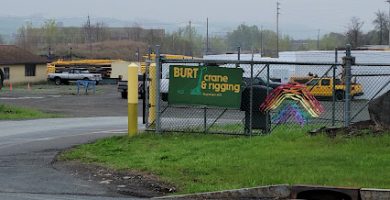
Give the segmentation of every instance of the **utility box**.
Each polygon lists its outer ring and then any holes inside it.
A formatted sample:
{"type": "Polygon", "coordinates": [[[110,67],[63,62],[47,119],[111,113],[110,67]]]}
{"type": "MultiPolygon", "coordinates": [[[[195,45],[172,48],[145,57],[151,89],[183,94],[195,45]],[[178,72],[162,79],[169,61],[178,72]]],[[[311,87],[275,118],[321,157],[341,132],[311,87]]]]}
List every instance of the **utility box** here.
{"type": "MultiPolygon", "coordinates": [[[[269,131],[270,117],[269,113],[264,113],[260,111],[260,106],[265,100],[267,96],[267,88],[266,86],[256,85],[252,85],[252,90],[250,86],[245,88],[242,93],[241,105],[240,109],[241,111],[245,111],[245,132],[248,133],[250,129],[259,129],[267,132],[269,131]],[[251,91],[253,92],[251,100],[250,96],[251,98],[251,91]],[[252,110],[251,108],[251,104],[250,103],[252,101],[252,110]]],[[[272,88],[268,88],[268,91],[272,91],[272,88]]]]}

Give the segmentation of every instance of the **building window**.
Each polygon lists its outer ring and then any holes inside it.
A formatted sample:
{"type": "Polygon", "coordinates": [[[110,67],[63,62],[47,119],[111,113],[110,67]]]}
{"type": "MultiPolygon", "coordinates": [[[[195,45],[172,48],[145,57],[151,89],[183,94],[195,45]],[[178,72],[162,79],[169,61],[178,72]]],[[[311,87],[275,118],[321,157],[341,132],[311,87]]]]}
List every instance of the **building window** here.
{"type": "Polygon", "coordinates": [[[34,64],[26,64],[25,67],[25,76],[35,76],[36,72],[36,65],[34,64]]]}
{"type": "Polygon", "coordinates": [[[9,67],[5,67],[3,68],[4,72],[4,78],[3,76],[4,80],[9,80],[10,76],[10,68],[9,67]]]}

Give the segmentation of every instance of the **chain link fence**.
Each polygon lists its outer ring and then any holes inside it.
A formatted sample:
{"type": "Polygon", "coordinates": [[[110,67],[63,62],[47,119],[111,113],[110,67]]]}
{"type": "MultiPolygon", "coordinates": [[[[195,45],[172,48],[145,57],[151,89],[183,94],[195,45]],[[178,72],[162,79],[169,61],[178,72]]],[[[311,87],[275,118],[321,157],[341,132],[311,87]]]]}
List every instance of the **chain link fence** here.
{"type": "Polygon", "coordinates": [[[310,62],[254,61],[224,60],[182,59],[167,59],[157,53],[156,66],[151,65],[148,71],[148,84],[144,86],[148,88],[154,86],[155,90],[150,90],[148,97],[149,112],[152,112],[147,121],[147,130],[159,132],[185,132],[242,135],[258,135],[271,133],[275,129],[284,129],[297,126],[314,128],[334,126],[343,126],[355,122],[369,119],[368,108],[368,102],[384,93],[390,89],[390,65],[382,64],[356,64],[350,55],[342,63],[310,62]],[[169,97],[169,66],[193,66],[200,67],[205,66],[212,67],[242,69],[242,81],[240,85],[241,100],[239,108],[229,108],[197,104],[174,104],[169,97]],[[265,112],[261,111],[260,107],[266,100],[267,96],[274,94],[284,85],[285,89],[281,90],[286,97],[275,107],[265,112]],[[318,116],[313,116],[313,104],[310,105],[310,99],[307,95],[313,95],[318,102],[322,112],[318,112],[318,116]]]}
{"type": "MultiPolygon", "coordinates": [[[[353,79],[362,85],[364,90],[364,94],[354,99],[351,104],[352,109],[351,116],[351,122],[356,122],[360,121],[369,120],[370,118],[368,110],[368,103],[372,100],[380,96],[390,90],[390,64],[360,63],[356,63],[352,68],[353,79]]],[[[352,85],[352,89],[353,87],[356,85],[352,85]]]]}

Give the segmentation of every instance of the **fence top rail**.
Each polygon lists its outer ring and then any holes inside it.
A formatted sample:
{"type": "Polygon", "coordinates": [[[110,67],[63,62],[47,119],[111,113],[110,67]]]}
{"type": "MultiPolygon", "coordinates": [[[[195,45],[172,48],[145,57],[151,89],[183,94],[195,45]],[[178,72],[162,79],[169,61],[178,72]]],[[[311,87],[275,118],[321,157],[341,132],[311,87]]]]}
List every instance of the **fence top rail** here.
{"type": "Polygon", "coordinates": [[[300,62],[280,61],[262,61],[234,60],[214,60],[194,59],[161,59],[162,63],[198,63],[211,64],[209,63],[216,64],[259,64],[268,65],[266,64],[273,65],[318,65],[316,66],[323,65],[342,65],[341,63],[321,62],[300,62]]]}
{"type": "Polygon", "coordinates": [[[385,67],[390,67],[390,63],[356,63],[352,66],[359,66],[359,67],[363,66],[365,67],[370,66],[375,67],[373,66],[378,67],[382,67],[380,66],[385,67]]]}

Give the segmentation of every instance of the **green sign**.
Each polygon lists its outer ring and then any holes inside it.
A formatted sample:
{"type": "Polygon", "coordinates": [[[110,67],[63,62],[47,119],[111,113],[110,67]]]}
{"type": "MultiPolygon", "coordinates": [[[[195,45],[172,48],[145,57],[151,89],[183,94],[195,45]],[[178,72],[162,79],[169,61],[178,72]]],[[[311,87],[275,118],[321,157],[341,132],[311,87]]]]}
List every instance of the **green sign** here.
{"type": "Polygon", "coordinates": [[[243,71],[238,68],[225,68],[214,66],[176,66],[172,65],[170,68],[169,90],[168,99],[169,104],[179,104],[202,105],[214,106],[232,108],[239,108],[241,101],[241,87],[243,71]]]}

